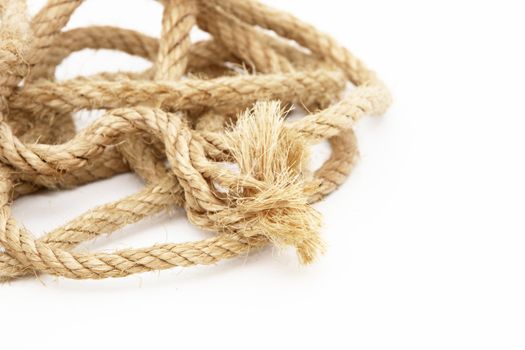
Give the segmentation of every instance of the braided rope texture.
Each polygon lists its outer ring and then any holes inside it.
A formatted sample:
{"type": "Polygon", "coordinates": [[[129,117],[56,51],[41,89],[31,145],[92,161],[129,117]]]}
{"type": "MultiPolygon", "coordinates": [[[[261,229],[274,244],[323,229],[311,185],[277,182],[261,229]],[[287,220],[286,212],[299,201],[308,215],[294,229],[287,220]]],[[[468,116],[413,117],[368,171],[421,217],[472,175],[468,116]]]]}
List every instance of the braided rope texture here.
{"type": "Polygon", "coordinates": [[[42,273],[77,279],[101,279],[175,267],[214,263],[241,255],[271,243],[281,247],[294,247],[301,263],[310,263],[324,250],[320,234],[321,216],[311,205],[333,191],[346,179],[356,160],[357,150],[353,127],[362,116],[384,114],[391,101],[389,92],[375,74],[335,40],[289,14],[278,11],[252,0],[163,0],[162,31],[158,40],[132,30],[108,26],[95,26],[64,30],[65,25],[83,0],[51,0],[31,19],[27,14],[25,0],[0,0],[0,247],[0,282],[42,273]],[[144,190],[120,200],[92,209],[38,240],[12,217],[10,206],[16,198],[44,189],[55,190],[74,187],[131,170],[144,180],[144,190]],[[189,220],[201,229],[216,233],[210,238],[195,242],[168,244],[104,253],[74,251],[78,244],[175,207],[184,207],[189,220]],[[142,72],[107,72],[61,81],[54,80],[56,67],[72,53],[84,49],[113,49],[151,60],[151,68],[142,72]],[[309,146],[326,140],[331,144],[332,154],[321,168],[311,172],[307,167],[309,146]],[[103,110],[104,114],[85,129],[76,132],[72,116],[77,110],[103,110]],[[192,43],[190,33],[196,26],[209,34],[209,39],[192,43]],[[305,109],[306,116],[292,121],[285,118],[293,106],[305,109]]]}

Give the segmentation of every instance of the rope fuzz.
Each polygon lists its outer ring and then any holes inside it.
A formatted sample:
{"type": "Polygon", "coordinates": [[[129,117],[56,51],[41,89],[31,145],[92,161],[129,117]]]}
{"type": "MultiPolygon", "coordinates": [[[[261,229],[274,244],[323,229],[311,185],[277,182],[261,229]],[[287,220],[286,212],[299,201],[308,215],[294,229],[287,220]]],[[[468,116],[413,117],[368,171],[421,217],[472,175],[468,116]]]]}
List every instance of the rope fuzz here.
{"type": "Polygon", "coordinates": [[[235,128],[226,135],[235,163],[239,165],[240,172],[248,181],[242,186],[228,187],[228,198],[233,206],[221,214],[222,218],[218,220],[219,226],[230,228],[235,226],[236,221],[240,223],[239,231],[246,237],[264,236],[278,246],[294,246],[302,263],[310,263],[324,247],[318,234],[321,224],[320,214],[309,205],[308,196],[316,192],[313,184],[307,184],[303,176],[307,162],[307,144],[300,134],[284,126],[279,103],[256,103],[252,110],[241,115],[235,128]]]}
{"type": "Polygon", "coordinates": [[[95,26],[63,30],[82,0],[52,0],[33,18],[27,17],[25,0],[0,0],[0,248],[0,282],[42,273],[77,279],[98,279],[199,264],[211,264],[241,255],[271,243],[279,247],[294,247],[301,263],[310,264],[325,248],[320,236],[321,216],[311,205],[336,189],[347,178],[356,160],[357,150],[353,127],[362,116],[383,114],[390,104],[390,94],[376,75],[335,40],[289,14],[272,9],[252,0],[162,0],[163,12],[161,38],[153,38],[132,30],[107,26],[95,26]],[[129,171],[136,173],[145,182],[144,190],[125,198],[94,208],[38,239],[17,223],[9,208],[16,198],[41,190],[71,188],[129,171]],[[201,229],[217,233],[213,237],[195,242],[168,244],[104,253],[74,251],[78,244],[175,207],[183,206],[190,221],[201,229]],[[107,72],[61,81],[55,79],[55,69],[69,55],[82,49],[113,49],[148,59],[152,66],[144,72],[107,72]],[[314,172],[307,170],[309,147],[324,140],[329,140],[333,153],[322,167],[314,172]],[[77,110],[103,110],[104,114],[85,129],[76,131],[72,116],[77,110]],[[314,112],[294,121],[285,120],[293,105],[314,112]],[[210,34],[210,39],[191,43],[190,31],[197,26],[210,34]],[[348,80],[356,87],[344,95],[348,80]]]}

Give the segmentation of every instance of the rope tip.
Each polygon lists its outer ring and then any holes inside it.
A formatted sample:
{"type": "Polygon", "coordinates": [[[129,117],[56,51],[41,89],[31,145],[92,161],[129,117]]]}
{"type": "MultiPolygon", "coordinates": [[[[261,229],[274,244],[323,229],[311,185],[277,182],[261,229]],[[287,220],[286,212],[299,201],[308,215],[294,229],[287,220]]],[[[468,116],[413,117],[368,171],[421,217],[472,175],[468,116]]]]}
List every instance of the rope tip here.
{"type": "Polygon", "coordinates": [[[257,102],[253,108],[240,116],[234,129],[227,133],[227,139],[241,175],[254,180],[251,186],[244,186],[240,189],[231,189],[228,193],[228,200],[234,204],[242,226],[241,232],[245,237],[263,236],[279,247],[292,246],[296,248],[300,262],[306,264],[311,263],[324,249],[324,245],[318,233],[321,226],[321,215],[307,202],[312,190],[307,184],[304,177],[308,156],[306,141],[298,133],[284,125],[283,112],[279,102],[257,102]]]}

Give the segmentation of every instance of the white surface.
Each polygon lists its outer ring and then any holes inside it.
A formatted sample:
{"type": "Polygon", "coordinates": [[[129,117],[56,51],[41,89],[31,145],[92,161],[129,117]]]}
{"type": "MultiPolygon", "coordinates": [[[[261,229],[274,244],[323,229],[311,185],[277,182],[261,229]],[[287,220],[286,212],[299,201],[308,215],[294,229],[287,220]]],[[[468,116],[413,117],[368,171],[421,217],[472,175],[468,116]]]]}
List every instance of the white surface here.
{"type": "MultiPolygon", "coordinates": [[[[337,0],[311,1],[266,1],[291,12],[334,35],[384,78],[395,96],[395,104],[385,117],[365,120],[357,128],[362,157],[346,185],[316,207],[324,214],[323,236],[329,244],[328,252],[315,266],[299,267],[292,251],[266,251],[213,266],[173,270],[116,280],[82,282],[44,277],[0,286],[1,342],[6,349],[123,347],[264,349],[283,348],[368,349],[524,349],[525,345],[525,227],[523,210],[525,194],[523,84],[525,80],[523,37],[523,9],[519,1],[341,1],[337,0]]],[[[43,233],[95,205],[114,200],[141,188],[141,182],[129,174],[67,192],[35,195],[15,202],[15,216],[37,235],[43,233]]],[[[125,1],[126,15],[121,12],[123,1],[90,0],[75,16],[72,25],[113,24],[139,29],[155,36],[160,30],[160,6],[152,1],[125,1]]],[[[156,218],[84,247],[101,250],[199,238],[203,235],[192,228],[178,210],[170,216],[156,218]]],[[[102,68],[143,67],[145,62],[103,53],[84,53],[70,59],[60,71],[63,77],[102,68]]]]}

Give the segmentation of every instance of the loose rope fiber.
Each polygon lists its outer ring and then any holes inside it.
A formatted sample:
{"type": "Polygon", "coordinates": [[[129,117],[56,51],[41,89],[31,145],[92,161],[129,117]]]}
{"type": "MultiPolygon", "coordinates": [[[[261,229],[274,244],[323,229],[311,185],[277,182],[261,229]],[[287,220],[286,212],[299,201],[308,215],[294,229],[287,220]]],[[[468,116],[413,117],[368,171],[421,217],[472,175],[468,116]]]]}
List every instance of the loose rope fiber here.
{"type": "Polygon", "coordinates": [[[82,0],[50,0],[37,15],[29,20],[24,0],[0,0],[0,247],[0,281],[7,281],[24,276],[44,273],[76,279],[101,279],[175,267],[208,264],[235,257],[271,243],[281,247],[294,246],[302,263],[311,263],[324,248],[319,235],[321,216],[311,205],[336,189],[347,177],[355,162],[357,150],[353,127],[362,116],[383,114],[390,103],[390,95],[382,82],[355,57],[330,37],[290,15],[270,8],[252,0],[164,0],[161,38],[156,39],[132,30],[106,26],[97,26],[63,30],[82,0]],[[143,190],[118,201],[94,208],[38,240],[13,218],[10,207],[13,200],[39,190],[71,188],[128,171],[134,171],[146,183],[143,190]],[[80,252],[73,250],[79,243],[110,233],[176,206],[183,206],[191,223],[216,235],[200,241],[176,244],[158,244],[147,248],[120,250],[112,253],[80,252]],[[55,69],[69,54],[84,49],[111,49],[142,57],[152,62],[151,68],[143,72],[101,73],[60,82],[55,80],[55,69]],[[307,169],[309,147],[324,140],[329,140],[333,154],[315,173],[307,169]],[[103,110],[105,114],[83,130],[76,132],[72,114],[82,110],[103,110]],[[192,43],[189,34],[195,26],[210,34],[210,39],[192,43]],[[285,120],[293,105],[309,111],[304,118],[285,120]],[[348,93],[347,82],[354,84],[348,93]]]}

